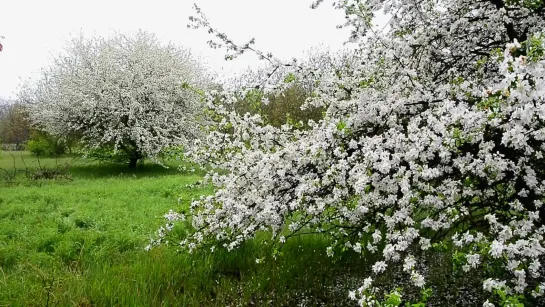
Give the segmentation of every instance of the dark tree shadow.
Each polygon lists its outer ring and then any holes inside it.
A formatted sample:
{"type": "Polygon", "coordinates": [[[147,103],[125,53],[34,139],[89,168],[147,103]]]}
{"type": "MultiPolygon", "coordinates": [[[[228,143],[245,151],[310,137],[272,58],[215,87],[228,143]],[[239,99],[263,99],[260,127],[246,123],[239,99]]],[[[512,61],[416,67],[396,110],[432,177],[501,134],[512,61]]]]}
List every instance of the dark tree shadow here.
{"type": "Polygon", "coordinates": [[[85,163],[80,163],[70,166],[70,172],[74,178],[82,178],[86,179],[97,178],[108,178],[112,177],[121,178],[143,178],[158,177],[178,175],[202,175],[198,170],[194,172],[190,171],[191,167],[186,163],[181,163],[182,167],[187,165],[187,170],[180,169],[180,163],[166,163],[162,165],[150,162],[138,164],[136,168],[128,168],[126,164],[89,162],[85,163]]]}

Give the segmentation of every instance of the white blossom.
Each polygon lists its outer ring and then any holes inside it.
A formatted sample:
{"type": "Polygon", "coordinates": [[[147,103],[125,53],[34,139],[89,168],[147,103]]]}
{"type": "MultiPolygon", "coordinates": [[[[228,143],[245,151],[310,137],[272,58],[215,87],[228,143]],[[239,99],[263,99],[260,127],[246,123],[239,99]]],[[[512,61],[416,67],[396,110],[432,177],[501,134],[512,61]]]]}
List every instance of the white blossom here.
{"type": "Polygon", "coordinates": [[[39,78],[23,86],[18,99],[27,105],[32,123],[39,128],[63,140],[75,137],[85,146],[87,152],[97,149],[109,151],[121,155],[127,160],[135,161],[147,157],[156,159],[158,154],[167,147],[186,145],[201,135],[199,127],[204,109],[200,96],[197,91],[208,87],[209,82],[204,69],[187,50],[171,45],[162,45],[154,35],[144,32],[138,32],[133,35],[116,34],[108,38],[87,38],[80,36],[73,38],[66,47],[66,52],[54,58],[53,63],[41,71],[39,78]]]}
{"type": "MultiPolygon", "coordinates": [[[[496,272],[483,271],[483,291],[504,290],[508,293],[532,293],[527,278],[538,270],[535,261],[545,256],[543,199],[545,195],[545,179],[542,160],[545,147],[545,67],[543,30],[545,26],[543,14],[519,1],[510,1],[509,10],[489,2],[464,0],[415,2],[407,0],[338,1],[336,6],[347,13],[347,26],[353,26],[351,41],[359,45],[349,70],[341,73],[325,70],[313,74],[314,68],[296,65],[292,72],[298,79],[317,84],[305,107],[320,106],[326,110],[324,118],[303,131],[287,125],[279,128],[266,125],[259,115],[239,114],[225,107],[234,94],[227,91],[211,103],[219,120],[210,126],[207,138],[194,146],[188,156],[197,162],[213,168],[208,178],[215,187],[214,196],[201,198],[192,205],[192,221],[195,231],[186,239],[192,242],[200,235],[226,246],[237,246],[243,241],[253,238],[258,230],[297,233],[315,232],[332,237],[333,244],[358,251],[357,242],[379,258],[371,266],[374,274],[384,273],[389,264],[403,260],[403,269],[411,274],[411,280],[417,288],[425,285],[424,276],[415,270],[420,261],[413,249],[425,250],[433,255],[432,246],[453,246],[453,251],[465,256],[462,270],[475,269],[488,263],[495,263],[510,271],[509,276],[498,276],[496,272]],[[368,18],[377,10],[393,16],[384,32],[367,31],[368,18]],[[352,5],[356,2],[366,9],[362,16],[355,13],[352,5]],[[228,170],[220,175],[216,169],[228,170]]],[[[367,304],[370,298],[362,294],[368,287],[362,287],[358,302],[367,304]]],[[[269,84],[263,91],[282,89],[283,84],[269,84]]],[[[272,56],[267,58],[275,68],[282,65],[272,56]]],[[[331,245],[327,250],[328,256],[335,256],[331,245]]],[[[201,26],[212,28],[204,20],[199,20],[201,26]]]]}

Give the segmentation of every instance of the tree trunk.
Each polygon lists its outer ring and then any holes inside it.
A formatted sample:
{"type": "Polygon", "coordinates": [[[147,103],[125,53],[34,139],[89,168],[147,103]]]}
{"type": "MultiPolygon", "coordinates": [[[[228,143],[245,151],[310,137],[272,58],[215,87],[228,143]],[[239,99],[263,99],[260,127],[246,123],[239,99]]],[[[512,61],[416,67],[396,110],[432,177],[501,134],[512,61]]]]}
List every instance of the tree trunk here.
{"type": "Polygon", "coordinates": [[[129,161],[129,169],[135,169],[137,165],[138,159],[137,157],[131,157],[129,161]]]}

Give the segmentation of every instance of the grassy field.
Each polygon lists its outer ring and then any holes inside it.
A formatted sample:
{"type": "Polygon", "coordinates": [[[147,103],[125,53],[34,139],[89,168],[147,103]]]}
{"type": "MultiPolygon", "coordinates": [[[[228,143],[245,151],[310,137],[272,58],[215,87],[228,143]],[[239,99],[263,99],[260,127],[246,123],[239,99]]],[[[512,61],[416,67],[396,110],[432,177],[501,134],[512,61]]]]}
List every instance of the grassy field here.
{"type": "MultiPolygon", "coordinates": [[[[248,243],[237,251],[194,254],[177,253],[174,249],[162,247],[146,252],[144,248],[159,226],[165,223],[161,216],[169,210],[187,207],[192,198],[212,192],[209,188],[203,187],[190,189],[185,186],[201,179],[201,174],[179,172],[174,168],[165,169],[159,166],[148,164],[130,172],[125,165],[111,165],[89,164],[76,158],[41,159],[39,165],[50,167],[68,162],[69,178],[29,181],[23,179],[16,184],[0,185],[0,306],[246,306],[345,305],[348,290],[358,286],[358,280],[351,281],[345,270],[350,266],[355,275],[361,275],[360,266],[363,261],[359,257],[343,259],[334,263],[325,254],[326,240],[320,237],[292,240],[284,248],[285,257],[259,264],[254,259],[271,255],[263,243],[267,236],[248,243]]],[[[0,168],[8,170],[36,166],[39,162],[27,153],[19,152],[11,155],[5,152],[0,157],[0,168]]]]}

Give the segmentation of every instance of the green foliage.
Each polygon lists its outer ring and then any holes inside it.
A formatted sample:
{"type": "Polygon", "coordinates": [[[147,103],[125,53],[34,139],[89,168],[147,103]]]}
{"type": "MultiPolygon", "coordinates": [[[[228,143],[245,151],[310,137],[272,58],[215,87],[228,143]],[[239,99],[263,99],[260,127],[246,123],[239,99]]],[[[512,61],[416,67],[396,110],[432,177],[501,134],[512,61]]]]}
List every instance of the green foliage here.
{"type": "Polygon", "coordinates": [[[523,303],[525,299],[524,295],[519,295],[509,294],[505,291],[502,289],[495,289],[493,292],[494,296],[497,297],[499,302],[499,306],[506,307],[523,307],[526,305],[523,303]]]}
{"type": "Polygon", "coordinates": [[[526,8],[534,10],[543,9],[545,2],[542,0],[506,0],[506,4],[511,5],[519,5],[526,8]]]}
{"type": "Polygon", "coordinates": [[[23,106],[18,104],[4,105],[0,105],[0,142],[5,144],[22,145],[28,140],[31,128],[26,111],[23,106]]]}
{"type": "Polygon", "coordinates": [[[265,96],[262,91],[255,89],[248,92],[245,97],[239,100],[234,107],[237,112],[242,113],[260,114],[267,124],[277,127],[285,124],[289,124],[299,129],[305,129],[309,120],[317,121],[323,118],[323,109],[313,108],[301,110],[301,107],[307,99],[313,94],[296,83],[295,76],[288,75],[285,80],[286,83],[294,83],[280,95],[269,95],[265,96]],[[269,103],[262,103],[266,99],[269,103]]]}
{"type": "Polygon", "coordinates": [[[542,35],[536,35],[531,37],[526,41],[523,43],[526,48],[527,56],[528,60],[532,62],[536,62],[544,58],[545,56],[545,48],[543,42],[545,38],[545,35],[541,34],[542,35]]]}
{"type": "Polygon", "coordinates": [[[337,124],[337,128],[339,131],[343,131],[346,127],[346,123],[342,121],[341,121],[337,124]]]}
{"type": "Polygon", "coordinates": [[[285,77],[284,82],[287,83],[291,83],[297,80],[296,76],[292,73],[290,73],[285,77]]]}
{"type": "Polygon", "coordinates": [[[251,112],[262,114],[262,101],[264,97],[264,92],[258,89],[253,89],[249,91],[248,91],[244,97],[243,100],[247,105],[249,108],[251,112]]]}
{"type": "Polygon", "coordinates": [[[129,159],[129,154],[125,152],[120,150],[116,151],[114,150],[113,146],[104,146],[102,147],[93,149],[85,151],[84,155],[86,159],[104,162],[115,163],[126,163],[129,159]]]}
{"type": "Polygon", "coordinates": [[[27,144],[27,150],[39,157],[57,157],[62,155],[67,152],[67,148],[66,144],[57,139],[50,135],[44,132],[38,131],[34,131],[31,135],[30,139],[27,144]]]}
{"type": "Polygon", "coordinates": [[[383,306],[386,307],[391,307],[398,306],[400,305],[402,301],[401,299],[401,295],[399,292],[399,290],[395,290],[385,295],[385,300],[383,306]]]}

